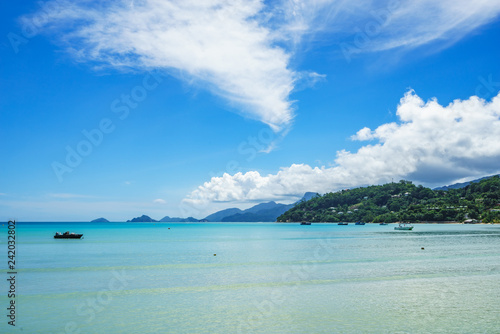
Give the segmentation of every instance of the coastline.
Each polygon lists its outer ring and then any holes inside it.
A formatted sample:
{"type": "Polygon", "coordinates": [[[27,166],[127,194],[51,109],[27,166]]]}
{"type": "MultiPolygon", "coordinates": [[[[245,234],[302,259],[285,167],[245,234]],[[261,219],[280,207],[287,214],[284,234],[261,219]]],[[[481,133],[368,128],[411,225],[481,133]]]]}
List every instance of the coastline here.
{"type": "MultiPolygon", "coordinates": [[[[491,223],[484,223],[480,222],[474,223],[465,223],[454,221],[426,221],[424,222],[413,222],[410,224],[419,225],[430,224],[443,225],[449,225],[453,224],[460,225],[497,225],[499,224],[491,223]]],[[[340,222],[312,222],[310,223],[319,224],[337,224],[340,222]]],[[[296,224],[301,222],[274,222],[276,223],[291,224],[296,224]]],[[[370,222],[366,222],[366,224],[373,224],[378,225],[379,223],[370,222]]],[[[355,222],[353,221],[351,222],[346,222],[344,223],[354,224],[355,222]]],[[[390,224],[398,224],[401,222],[395,222],[393,223],[387,223],[390,224]]]]}

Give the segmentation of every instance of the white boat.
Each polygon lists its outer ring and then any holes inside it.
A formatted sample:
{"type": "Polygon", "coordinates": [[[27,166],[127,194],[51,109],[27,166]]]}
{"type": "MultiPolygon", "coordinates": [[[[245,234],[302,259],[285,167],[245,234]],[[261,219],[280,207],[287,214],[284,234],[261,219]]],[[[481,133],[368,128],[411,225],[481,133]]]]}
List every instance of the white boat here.
{"type": "Polygon", "coordinates": [[[413,229],[413,225],[412,225],[408,223],[399,223],[399,225],[393,228],[396,230],[411,230],[413,229]]]}

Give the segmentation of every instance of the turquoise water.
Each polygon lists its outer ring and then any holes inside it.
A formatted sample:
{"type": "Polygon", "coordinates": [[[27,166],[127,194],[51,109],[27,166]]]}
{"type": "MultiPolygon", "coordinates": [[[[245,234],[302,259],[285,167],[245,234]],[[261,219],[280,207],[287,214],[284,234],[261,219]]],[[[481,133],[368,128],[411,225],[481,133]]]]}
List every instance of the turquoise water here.
{"type": "Polygon", "coordinates": [[[8,326],[7,309],[7,228],[3,225],[1,241],[5,259],[2,263],[0,302],[3,310],[0,332],[5,333],[342,333],[500,333],[500,227],[480,225],[417,225],[414,231],[394,231],[392,225],[339,226],[335,224],[235,224],[108,223],[26,224],[17,225],[16,327],[8,326]],[[84,234],[84,240],[54,240],[52,234],[67,230],[84,234]]]}

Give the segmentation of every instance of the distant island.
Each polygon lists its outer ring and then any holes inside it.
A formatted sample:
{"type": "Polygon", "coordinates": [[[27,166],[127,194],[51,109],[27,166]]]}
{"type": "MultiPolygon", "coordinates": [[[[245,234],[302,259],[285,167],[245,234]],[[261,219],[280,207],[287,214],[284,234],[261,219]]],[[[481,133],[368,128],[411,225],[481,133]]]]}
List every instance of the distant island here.
{"type": "MultiPolygon", "coordinates": [[[[231,208],[222,210],[214,213],[202,219],[198,219],[191,217],[184,218],[178,217],[172,217],[166,216],[159,220],[156,220],[146,215],[127,220],[127,222],[275,222],[277,218],[298,203],[306,201],[320,194],[311,192],[307,192],[298,202],[291,204],[283,204],[272,201],[258,204],[248,209],[242,210],[238,208],[231,208]]],[[[98,222],[96,220],[91,222],[98,222]]]]}
{"type": "Polygon", "coordinates": [[[195,218],[191,217],[185,218],[176,217],[172,217],[166,216],[159,220],[156,220],[146,215],[142,215],[142,216],[134,218],[130,220],[127,220],[127,222],[202,222],[206,220],[199,220],[195,218]]]}
{"type": "Polygon", "coordinates": [[[142,215],[142,216],[134,218],[130,220],[127,220],[127,222],[157,222],[157,220],[155,220],[146,215],[142,215]]]}
{"type": "Polygon", "coordinates": [[[298,204],[277,218],[278,222],[298,222],[302,221],[319,222],[352,222],[356,221],[369,222],[381,222],[392,223],[397,221],[420,222],[469,222],[500,223],[500,177],[497,175],[472,182],[463,187],[448,187],[444,190],[434,190],[421,186],[416,186],[410,181],[401,180],[397,183],[390,183],[382,185],[348,189],[315,197],[307,201],[298,204]]]}
{"type": "Polygon", "coordinates": [[[98,218],[91,221],[91,223],[101,223],[110,222],[106,219],[101,217],[102,218],[98,218]]]}

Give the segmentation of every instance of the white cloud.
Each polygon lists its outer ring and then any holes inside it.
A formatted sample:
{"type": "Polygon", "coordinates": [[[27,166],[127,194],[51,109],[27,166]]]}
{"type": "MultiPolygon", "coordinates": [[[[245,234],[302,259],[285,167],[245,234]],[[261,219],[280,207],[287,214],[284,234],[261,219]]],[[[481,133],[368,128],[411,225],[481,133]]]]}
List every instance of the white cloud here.
{"type": "Polygon", "coordinates": [[[313,191],[323,193],[349,187],[383,183],[405,178],[428,185],[432,185],[461,180],[466,177],[481,176],[498,173],[500,169],[500,94],[493,98],[491,102],[487,102],[475,96],[463,101],[457,100],[447,106],[442,106],[435,100],[424,102],[411,90],[401,100],[397,110],[399,122],[384,124],[373,130],[364,127],[352,138],[356,140],[376,140],[375,144],[363,145],[355,154],[344,150],[337,152],[334,168],[314,167],[304,164],[296,164],[283,168],[276,174],[262,175],[255,171],[233,175],[225,174],[221,177],[214,177],[200,186],[183,201],[193,208],[203,206],[211,202],[235,201],[278,200],[293,197],[297,198],[307,191],[313,191]]]}
{"type": "Polygon", "coordinates": [[[500,2],[496,0],[445,0],[441,1],[421,0],[400,1],[396,0],[379,1],[289,0],[266,2],[262,0],[196,0],[86,1],[53,0],[45,3],[37,13],[21,18],[26,26],[34,25],[44,31],[52,32],[75,58],[95,65],[126,69],[161,69],[191,84],[195,82],[224,98],[245,115],[268,124],[276,131],[287,128],[294,116],[290,95],[300,81],[305,80],[310,84],[322,79],[321,75],[313,73],[307,74],[291,69],[290,60],[297,50],[309,49],[305,42],[334,44],[340,41],[351,41],[346,57],[356,53],[402,48],[411,48],[438,40],[442,41],[441,46],[446,46],[497,17],[500,10],[500,2]]]}
{"type": "MultiPolygon", "coordinates": [[[[288,68],[289,56],[285,50],[275,45],[275,38],[265,26],[261,25],[256,17],[263,14],[264,6],[260,0],[209,0],[205,1],[179,0],[112,1],[101,3],[89,1],[78,2],[58,0],[49,12],[48,28],[52,27],[63,33],[63,40],[74,56],[83,61],[91,61],[120,68],[163,69],[180,78],[201,83],[239,108],[244,113],[269,125],[275,130],[281,130],[294,118],[289,95],[293,88],[295,73],[288,68]]],[[[38,16],[43,17],[48,14],[40,12],[38,16]]],[[[28,16],[23,20],[34,20],[28,16]]]]}
{"type": "MultiPolygon", "coordinates": [[[[466,0],[443,0],[439,1],[425,0],[413,0],[411,1],[396,1],[387,20],[382,25],[379,38],[370,45],[370,50],[385,50],[400,47],[413,47],[440,40],[447,44],[455,42],[468,33],[481,26],[490,22],[500,14],[500,2],[493,0],[482,0],[473,2],[466,0]]],[[[384,18],[383,14],[375,19],[384,18]]],[[[390,9],[390,4],[385,9],[390,9]]]]}
{"type": "Polygon", "coordinates": [[[156,199],[152,201],[154,202],[152,203],[157,204],[162,204],[162,205],[167,203],[165,200],[161,199],[156,199]]]}
{"type": "Polygon", "coordinates": [[[351,136],[351,139],[354,140],[359,140],[361,141],[370,140],[374,138],[372,132],[368,127],[364,127],[356,133],[356,135],[351,136]]]}
{"type": "Polygon", "coordinates": [[[482,0],[478,1],[458,0],[443,0],[439,1],[427,0],[344,1],[332,0],[311,0],[305,1],[292,0],[284,1],[278,12],[282,15],[281,35],[286,36],[296,44],[302,41],[314,43],[334,45],[339,42],[345,43],[349,54],[389,50],[397,48],[409,49],[437,41],[440,45],[433,45],[434,49],[441,49],[454,43],[479,27],[489,23],[499,16],[500,10],[500,2],[496,0],[482,0]]]}

